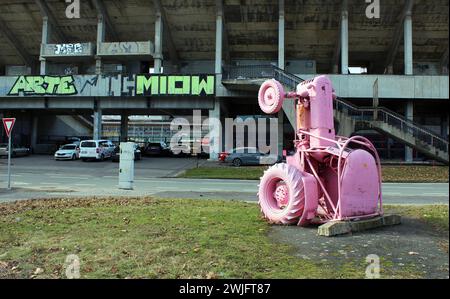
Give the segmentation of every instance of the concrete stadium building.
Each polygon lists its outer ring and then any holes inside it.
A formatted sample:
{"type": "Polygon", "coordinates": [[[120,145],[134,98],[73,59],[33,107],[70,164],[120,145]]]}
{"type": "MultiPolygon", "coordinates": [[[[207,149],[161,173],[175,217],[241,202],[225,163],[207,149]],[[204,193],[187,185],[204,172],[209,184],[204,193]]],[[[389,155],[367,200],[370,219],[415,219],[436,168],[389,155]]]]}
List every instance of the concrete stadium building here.
{"type": "MultiPolygon", "coordinates": [[[[395,0],[389,1],[335,0],[81,0],[78,19],[76,6],[61,0],[0,0],[0,117],[16,117],[18,121],[14,131],[14,141],[37,149],[53,136],[89,136],[96,139],[104,136],[103,115],[120,115],[120,140],[128,140],[128,116],[161,116],[164,123],[175,117],[192,115],[192,110],[201,110],[204,117],[232,118],[242,115],[262,115],[257,104],[257,92],[261,83],[268,78],[277,78],[288,89],[318,74],[329,74],[339,98],[336,102],[335,117],[339,135],[365,134],[374,141],[383,159],[414,161],[430,160],[448,163],[449,101],[448,60],[449,0],[395,0]]],[[[292,103],[286,103],[278,116],[279,144],[288,149],[294,136],[293,125],[295,121],[292,103]]],[[[211,159],[217,158],[217,153],[212,152],[211,159]]],[[[2,131],[1,141],[6,140],[2,131]]]]}

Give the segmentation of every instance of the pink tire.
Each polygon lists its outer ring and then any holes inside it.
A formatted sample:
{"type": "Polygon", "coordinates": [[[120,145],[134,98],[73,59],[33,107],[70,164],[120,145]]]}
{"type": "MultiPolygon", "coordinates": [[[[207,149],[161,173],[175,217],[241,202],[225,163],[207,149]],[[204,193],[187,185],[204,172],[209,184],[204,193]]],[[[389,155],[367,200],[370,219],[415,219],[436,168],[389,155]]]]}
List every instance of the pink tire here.
{"type": "Polygon", "coordinates": [[[303,182],[301,173],[296,167],[284,163],[280,163],[273,166],[266,171],[261,179],[258,196],[259,196],[259,204],[266,219],[275,224],[294,224],[298,222],[303,213],[304,209],[305,199],[303,182]]]}
{"type": "Polygon", "coordinates": [[[267,114],[274,114],[280,111],[282,107],[285,95],[283,87],[278,81],[272,79],[264,82],[259,89],[258,100],[261,110],[267,114]]]}

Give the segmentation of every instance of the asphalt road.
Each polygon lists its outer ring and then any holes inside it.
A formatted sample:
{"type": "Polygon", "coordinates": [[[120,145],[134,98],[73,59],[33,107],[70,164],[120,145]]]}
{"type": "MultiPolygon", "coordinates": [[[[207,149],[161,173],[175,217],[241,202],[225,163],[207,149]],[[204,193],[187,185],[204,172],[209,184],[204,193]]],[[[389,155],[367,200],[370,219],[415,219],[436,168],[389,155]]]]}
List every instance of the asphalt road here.
{"type": "MultiPolygon", "coordinates": [[[[146,158],[135,163],[135,178],[134,191],[118,190],[118,163],[113,163],[109,161],[99,162],[64,161],[54,161],[50,156],[33,156],[13,160],[12,184],[13,190],[6,190],[6,160],[0,160],[0,202],[39,198],[78,196],[133,196],[152,195],[162,197],[195,198],[204,198],[255,201],[257,200],[256,194],[258,186],[258,181],[233,180],[189,179],[179,179],[173,177],[178,173],[188,168],[195,167],[198,162],[201,164],[206,162],[192,158],[146,158]]],[[[395,184],[385,183],[383,187],[383,199],[386,204],[449,204],[449,193],[448,184],[395,184]]]]}

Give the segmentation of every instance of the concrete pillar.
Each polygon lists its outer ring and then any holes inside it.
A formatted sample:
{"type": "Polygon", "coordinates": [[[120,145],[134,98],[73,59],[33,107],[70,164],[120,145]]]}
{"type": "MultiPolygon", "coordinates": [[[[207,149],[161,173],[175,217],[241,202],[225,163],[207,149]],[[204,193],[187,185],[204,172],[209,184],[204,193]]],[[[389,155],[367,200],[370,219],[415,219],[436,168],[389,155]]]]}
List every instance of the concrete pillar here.
{"type": "Polygon", "coordinates": [[[411,11],[407,11],[404,22],[404,69],[405,75],[413,75],[413,50],[412,29],[412,20],[411,11]]]}
{"type": "Polygon", "coordinates": [[[341,13],[341,74],[348,74],[348,66],[349,62],[348,51],[348,11],[347,0],[344,0],[341,13]]]}
{"type": "Polygon", "coordinates": [[[157,75],[158,74],[162,73],[163,55],[162,49],[163,49],[162,43],[163,41],[163,23],[162,16],[160,12],[159,11],[156,15],[155,28],[155,46],[154,67],[154,71],[157,75]]]}
{"type": "Polygon", "coordinates": [[[93,138],[94,140],[101,139],[102,137],[102,111],[100,107],[96,107],[94,110],[94,115],[93,119],[94,123],[93,128],[93,138]]]}
{"type": "MultiPolygon", "coordinates": [[[[209,152],[211,161],[218,161],[218,155],[221,150],[222,140],[222,133],[221,135],[222,127],[220,122],[221,112],[221,99],[216,96],[214,103],[214,109],[209,110],[209,131],[210,143],[209,152]]],[[[215,60],[216,87],[216,91],[221,84],[222,78],[222,71],[223,49],[223,12],[221,8],[219,8],[216,15],[215,60]]]]}
{"type": "MultiPolygon", "coordinates": [[[[414,109],[414,105],[413,101],[408,101],[406,105],[405,113],[405,117],[409,120],[413,121],[414,109]]],[[[413,162],[413,149],[410,147],[406,146],[405,149],[405,162],[413,162]]]]}
{"type": "Polygon", "coordinates": [[[282,156],[284,147],[284,111],[282,110],[278,112],[278,155],[281,156],[282,156]]]}
{"type": "MultiPolygon", "coordinates": [[[[101,43],[105,42],[106,28],[105,20],[104,19],[103,15],[98,15],[97,30],[97,52],[100,47],[101,43]]],[[[95,57],[96,61],[96,74],[99,75],[102,73],[102,62],[101,57],[97,56],[95,57]]]]}
{"type": "Polygon", "coordinates": [[[215,73],[218,74],[222,74],[222,70],[223,48],[223,11],[220,10],[222,9],[218,9],[216,17],[216,26],[215,57],[215,73]]]}
{"type": "Polygon", "coordinates": [[[220,99],[216,98],[214,102],[214,109],[209,110],[209,141],[210,161],[218,161],[218,156],[222,148],[222,138],[221,134],[222,128],[220,120],[221,110],[220,99]]]}
{"type": "Polygon", "coordinates": [[[37,145],[38,139],[38,116],[34,115],[33,117],[32,115],[31,133],[30,144],[33,152],[34,154],[37,145]]]}
{"type": "MultiPolygon", "coordinates": [[[[41,49],[43,48],[42,45],[48,44],[50,40],[51,30],[50,25],[48,19],[48,17],[43,17],[42,36],[41,45],[41,49]]],[[[40,75],[45,75],[47,71],[47,68],[46,59],[42,57],[40,57],[40,75]]]]}
{"type": "Polygon", "coordinates": [[[121,117],[120,137],[120,142],[127,142],[128,140],[128,133],[129,115],[127,114],[122,114],[121,117]]]}
{"type": "Polygon", "coordinates": [[[278,33],[278,66],[279,68],[284,70],[285,68],[285,13],[284,0],[279,0],[279,12],[278,33]]]}

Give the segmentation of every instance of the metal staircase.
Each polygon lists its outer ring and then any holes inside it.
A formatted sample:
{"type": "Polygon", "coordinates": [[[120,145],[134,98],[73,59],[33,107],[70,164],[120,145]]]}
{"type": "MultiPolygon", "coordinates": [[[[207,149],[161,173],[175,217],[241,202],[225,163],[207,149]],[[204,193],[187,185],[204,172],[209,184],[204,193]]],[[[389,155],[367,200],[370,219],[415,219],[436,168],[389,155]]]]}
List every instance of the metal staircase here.
{"type": "MultiPolygon", "coordinates": [[[[339,98],[334,102],[335,108],[335,116],[339,119],[346,119],[351,120],[356,130],[365,129],[373,129],[413,148],[419,152],[431,158],[449,165],[448,141],[447,139],[434,133],[427,129],[386,108],[364,108],[355,106],[339,98]]],[[[232,66],[225,69],[223,80],[251,80],[252,84],[257,84],[262,80],[274,78],[281,83],[288,89],[295,90],[296,86],[304,80],[273,65],[232,66]]],[[[293,101],[285,101],[283,108],[291,124],[295,127],[294,105],[293,101]]]]}

